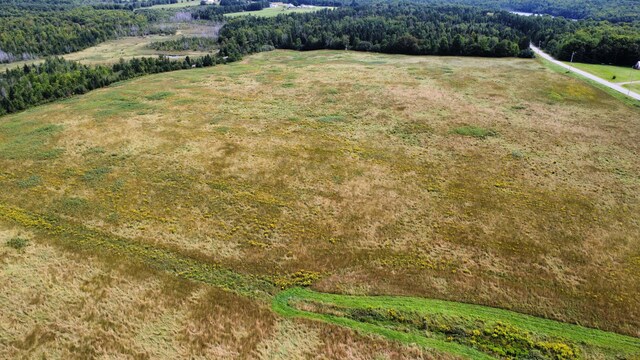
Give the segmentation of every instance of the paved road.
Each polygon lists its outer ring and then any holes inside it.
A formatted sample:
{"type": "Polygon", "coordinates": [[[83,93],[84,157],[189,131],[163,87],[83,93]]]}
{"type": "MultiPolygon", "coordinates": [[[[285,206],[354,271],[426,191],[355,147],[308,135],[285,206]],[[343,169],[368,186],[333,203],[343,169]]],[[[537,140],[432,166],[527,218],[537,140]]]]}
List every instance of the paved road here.
{"type": "Polygon", "coordinates": [[[617,84],[607,81],[601,78],[589,73],[566,64],[553,58],[534,45],[530,45],[532,50],[539,56],[545,59],[570,71],[578,74],[589,79],[597,82],[612,89],[639,101],[640,99],[640,94],[634,92],[617,84]]]}

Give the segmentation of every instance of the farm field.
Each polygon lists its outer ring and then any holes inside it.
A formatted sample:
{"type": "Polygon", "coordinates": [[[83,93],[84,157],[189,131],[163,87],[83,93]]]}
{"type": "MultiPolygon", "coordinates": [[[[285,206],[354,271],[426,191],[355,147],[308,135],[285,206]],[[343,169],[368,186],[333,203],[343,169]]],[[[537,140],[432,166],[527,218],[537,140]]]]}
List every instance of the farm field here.
{"type": "Polygon", "coordinates": [[[189,7],[198,6],[200,5],[200,0],[183,0],[179,2],[174,4],[170,4],[154,5],[150,7],[142,8],[143,9],[168,9],[185,8],[189,7]]]}
{"type": "Polygon", "coordinates": [[[606,65],[579,63],[575,62],[573,63],[565,62],[568,64],[584,71],[588,72],[608,81],[616,83],[634,81],[640,81],[640,71],[632,69],[631,67],[625,67],[606,65]],[[613,79],[614,75],[616,79],[613,79]]]}
{"type": "MultiPolygon", "coordinates": [[[[481,351],[456,336],[473,332],[478,324],[534,340],[536,351],[567,351],[567,358],[599,359],[617,355],[638,356],[640,319],[640,223],[640,165],[637,161],[640,111],[580,81],[552,71],[533,60],[403,56],[341,51],[275,51],[253,55],[234,64],[147,76],[0,119],[0,303],[10,311],[0,314],[0,358],[73,353],[77,334],[86,334],[84,354],[116,353],[139,357],[304,358],[320,352],[330,358],[465,358],[481,351]],[[485,308],[454,306],[428,312],[416,297],[483,305],[621,334],[604,333],[485,308]],[[431,317],[432,334],[412,328],[414,316],[431,317]],[[403,296],[389,301],[386,309],[372,295],[403,296]],[[504,323],[487,323],[486,311],[497,313],[504,323]],[[371,303],[383,313],[361,312],[371,303]],[[308,284],[314,292],[290,290],[308,284]]],[[[482,350],[483,356],[502,357],[482,350]]]]}
{"type": "Polygon", "coordinates": [[[304,13],[318,11],[324,9],[331,8],[329,7],[323,7],[315,6],[317,7],[295,8],[287,8],[283,6],[272,8],[267,8],[257,11],[250,11],[231,13],[226,14],[223,16],[228,17],[246,16],[250,15],[260,17],[274,17],[283,14],[300,13],[304,13]]]}
{"type": "MultiPolygon", "coordinates": [[[[136,57],[145,57],[163,55],[173,55],[181,57],[188,56],[204,56],[208,52],[194,51],[160,51],[152,49],[147,46],[153,42],[174,40],[184,36],[200,36],[204,34],[209,34],[211,27],[202,25],[189,25],[178,30],[175,35],[154,35],[135,37],[124,37],[119,39],[106,41],[95,46],[76,52],[60,56],[68,60],[78,61],[84,64],[92,65],[101,64],[111,64],[119,61],[120,58],[127,60],[136,57]]],[[[5,64],[0,64],[0,71],[10,68],[20,67],[26,64],[37,64],[45,61],[42,59],[33,60],[9,63],[5,64]]]]}

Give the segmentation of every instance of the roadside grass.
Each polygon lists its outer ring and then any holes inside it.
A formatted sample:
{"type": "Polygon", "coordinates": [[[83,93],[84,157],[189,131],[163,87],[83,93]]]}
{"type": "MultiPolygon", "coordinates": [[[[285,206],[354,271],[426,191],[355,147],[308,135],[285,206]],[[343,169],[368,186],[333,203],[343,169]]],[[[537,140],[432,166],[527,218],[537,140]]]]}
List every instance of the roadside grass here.
{"type": "Polygon", "coordinates": [[[631,66],[627,67],[595,64],[580,63],[574,62],[575,63],[564,62],[567,64],[597,76],[605,80],[616,83],[634,81],[640,81],[640,71],[634,70],[631,66]]]}
{"type": "Polygon", "coordinates": [[[640,82],[636,83],[630,84],[625,84],[624,87],[629,89],[632,91],[637,92],[635,93],[640,93],[640,82]]]}
{"type": "Polygon", "coordinates": [[[299,310],[287,303],[291,299],[305,294],[299,289],[295,288],[279,293],[274,299],[273,304],[273,308],[275,312],[282,316],[289,317],[296,317],[314,320],[318,320],[353,329],[362,333],[380,335],[398,342],[409,344],[415,344],[442,352],[480,360],[484,359],[488,360],[493,358],[473,349],[453,343],[447,342],[440,340],[427,338],[414,333],[398,331],[382,326],[355,321],[347,318],[326,314],[322,314],[299,310]]]}
{"type": "Polygon", "coordinates": [[[621,93],[611,89],[601,84],[591,80],[569,71],[544,59],[538,58],[536,60],[541,63],[546,67],[556,72],[556,73],[563,74],[570,77],[589,84],[589,85],[602,91],[606,93],[620,101],[630,106],[636,107],[640,108],[640,102],[625,95],[621,93]]]}

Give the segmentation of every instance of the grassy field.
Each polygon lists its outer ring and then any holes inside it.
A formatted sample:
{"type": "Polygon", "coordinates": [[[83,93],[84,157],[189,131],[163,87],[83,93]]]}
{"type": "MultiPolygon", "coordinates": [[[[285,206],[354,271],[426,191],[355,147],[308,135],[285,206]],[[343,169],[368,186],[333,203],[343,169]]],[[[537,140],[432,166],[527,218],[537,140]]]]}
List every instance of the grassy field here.
{"type": "Polygon", "coordinates": [[[180,0],[179,2],[174,4],[154,5],[150,7],[144,8],[141,9],[169,9],[184,8],[188,7],[199,6],[200,4],[200,0],[180,0]]]}
{"type": "Polygon", "coordinates": [[[154,359],[304,359],[318,351],[339,359],[357,358],[430,359],[429,353],[416,347],[408,348],[392,342],[359,336],[355,332],[324,324],[278,318],[265,303],[251,300],[201,283],[184,281],[110,258],[74,254],[46,245],[47,240],[18,228],[0,224],[0,351],[2,359],[33,358],[67,358],[78,359],[99,358],[154,359]],[[23,248],[15,249],[4,244],[15,238],[29,239],[23,248]]]}
{"type": "Polygon", "coordinates": [[[257,11],[244,12],[230,13],[223,15],[226,17],[230,17],[245,16],[250,15],[260,17],[274,17],[282,14],[301,13],[312,12],[327,8],[329,7],[318,7],[296,8],[292,8],[290,9],[283,6],[272,8],[267,8],[257,11]]]}
{"type": "Polygon", "coordinates": [[[640,71],[632,69],[631,67],[625,67],[606,65],[579,63],[572,63],[566,62],[567,64],[588,72],[608,81],[616,83],[621,82],[640,81],[640,71]]]}
{"type": "MultiPolygon", "coordinates": [[[[166,313],[160,302],[200,300],[198,291],[225,294],[221,305],[209,304],[230,317],[219,320],[213,312],[206,326],[187,327],[186,333],[204,336],[195,342],[203,349],[247,357],[271,350],[264,358],[304,358],[319,351],[331,358],[443,358],[442,349],[414,337],[429,350],[390,343],[378,337],[359,337],[353,329],[398,339],[409,324],[348,318],[350,329],[297,317],[287,318],[271,312],[269,300],[283,287],[310,283],[315,291],[365,296],[378,294],[419,297],[485,305],[640,337],[640,223],[640,165],[637,161],[640,109],[626,105],[602,91],[529,60],[399,56],[338,51],[299,52],[277,51],[257,54],[230,65],[153,75],[0,118],[0,209],[6,241],[24,237],[32,244],[21,251],[7,246],[0,257],[0,270],[5,280],[25,273],[28,279],[0,283],[8,289],[0,294],[0,302],[19,310],[35,298],[30,289],[68,268],[89,267],[68,273],[106,272],[115,279],[105,291],[119,294],[165,281],[179,285],[158,287],[197,289],[145,295],[144,313],[166,313]],[[29,268],[40,257],[55,259],[60,267],[29,268]],[[243,328],[263,328],[255,340],[245,341],[243,328]],[[242,324],[240,330],[214,331],[235,322],[242,324]],[[246,314],[232,308],[236,300],[247,306],[246,314]],[[143,281],[132,275],[131,267],[142,268],[143,281]]],[[[113,349],[147,349],[145,339],[131,337],[146,320],[126,319],[140,305],[135,301],[118,309],[109,295],[87,307],[38,308],[38,317],[11,310],[0,319],[0,344],[12,344],[7,357],[25,357],[31,350],[67,352],[79,343],[88,344],[88,351],[102,351],[101,344],[64,335],[82,333],[66,322],[73,315],[104,324],[95,314],[117,312],[108,324],[126,329],[121,336],[107,338],[113,349]],[[15,320],[28,325],[12,331],[15,320]]],[[[171,340],[151,336],[149,341],[189,355],[194,345],[170,324],[171,340]]],[[[78,304],[83,297],[62,291],[42,293],[59,303],[78,304]]],[[[467,312],[461,320],[432,316],[444,324],[472,331],[467,312]]],[[[309,303],[303,309],[316,313],[352,311],[309,303]]],[[[587,358],[598,358],[598,349],[571,343],[587,358]]],[[[73,291],[75,278],[55,280],[73,291]]],[[[172,321],[185,322],[175,311],[183,306],[171,306],[172,321]]]]}
{"type": "MultiPolygon", "coordinates": [[[[193,25],[189,25],[178,29],[175,35],[153,35],[141,37],[126,37],[114,40],[110,40],[84,50],[68,54],[62,55],[65,59],[72,60],[91,65],[102,64],[109,64],[117,62],[121,58],[126,60],[136,57],[166,55],[174,55],[179,57],[190,56],[203,56],[207,54],[206,52],[194,51],[160,51],[152,49],[147,46],[153,42],[173,40],[185,36],[197,36],[210,31],[210,27],[203,25],[193,25]]],[[[8,64],[0,64],[0,71],[10,68],[20,67],[26,64],[35,64],[43,62],[42,59],[10,63],[8,64]]]]}

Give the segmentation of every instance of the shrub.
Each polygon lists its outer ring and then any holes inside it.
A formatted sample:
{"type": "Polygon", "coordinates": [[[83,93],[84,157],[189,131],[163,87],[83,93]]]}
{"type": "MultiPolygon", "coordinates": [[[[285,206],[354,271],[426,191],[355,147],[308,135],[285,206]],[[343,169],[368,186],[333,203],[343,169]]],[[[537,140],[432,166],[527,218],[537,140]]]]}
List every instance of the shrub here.
{"type": "Polygon", "coordinates": [[[22,250],[27,246],[28,246],[29,241],[26,239],[18,237],[16,237],[7,241],[6,244],[9,247],[13,248],[17,250],[22,250]]]}
{"type": "Polygon", "coordinates": [[[527,48],[520,51],[518,55],[519,58],[535,58],[535,54],[531,49],[527,48]]]}
{"type": "Polygon", "coordinates": [[[520,150],[513,150],[511,153],[512,158],[517,159],[521,159],[525,156],[524,155],[520,150]]]}
{"type": "Polygon", "coordinates": [[[40,184],[42,180],[40,176],[34,175],[31,176],[25,179],[18,181],[18,186],[22,188],[28,188],[36,186],[40,184]]]}
{"type": "Polygon", "coordinates": [[[298,286],[305,287],[312,285],[314,282],[320,278],[320,273],[311,271],[302,270],[297,272],[276,278],[274,281],[274,284],[282,289],[298,286]]]}
{"type": "Polygon", "coordinates": [[[98,168],[92,169],[86,172],[85,173],[82,177],[83,180],[87,182],[94,182],[101,181],[106,175],[110,173],[111,169],[107,167],[102,167],[98,168]]]}

